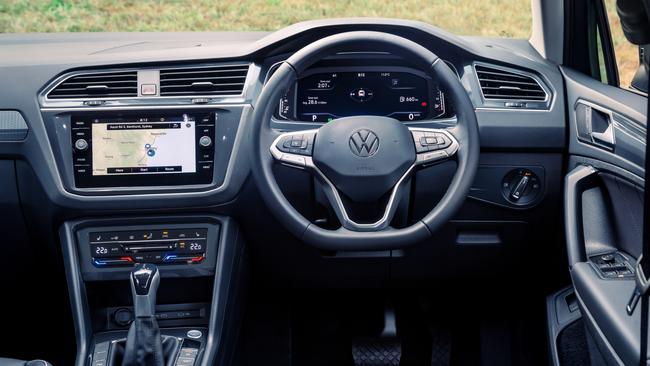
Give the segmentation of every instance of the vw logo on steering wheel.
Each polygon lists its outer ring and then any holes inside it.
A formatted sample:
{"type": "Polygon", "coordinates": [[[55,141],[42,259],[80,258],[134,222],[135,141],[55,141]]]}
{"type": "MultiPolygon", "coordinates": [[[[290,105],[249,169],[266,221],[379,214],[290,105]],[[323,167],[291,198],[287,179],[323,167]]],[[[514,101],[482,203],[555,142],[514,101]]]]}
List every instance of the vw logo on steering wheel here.
{"type": "Polygon", "coordinates": [[[362,129],[355,132],[350,136],[349,141],[350,151],[351,149],[352,153],[360,157],[369,157],[374,155],[378,151],[379,145],[379,140],[377,136],[372,130],[362,129]]]}

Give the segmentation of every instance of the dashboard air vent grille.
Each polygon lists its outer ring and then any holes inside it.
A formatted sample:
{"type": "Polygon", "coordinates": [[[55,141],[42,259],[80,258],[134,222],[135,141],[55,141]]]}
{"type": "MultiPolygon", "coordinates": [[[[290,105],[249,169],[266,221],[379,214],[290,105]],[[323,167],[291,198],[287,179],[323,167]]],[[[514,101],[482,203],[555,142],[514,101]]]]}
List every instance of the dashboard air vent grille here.
{"type": "Polygon", "coordinates": [[[118,72],[113,72],[90,74],[82,74],[66,79],[49,92],[47,96],[50,99],[69,99],[92,98],[117,97],[137,97],[137,71],[120,71],[118,72]]]}
{"type": "Polygon", "coordinates": [[[477,75],[483,95],[485,99],[517,100],[538,101],[543,101],[548,97],[546,92],[535,78],[514,72],[479,65],[475,65],[477,75]]]}
{"type": "Polygon", "coordinates": [[[247,65],[222,65],[218,66],[202,67],[176,69],[165,69],[160,71],[160,96],[184,96],[207,95],[238,95],[242,93],[244,87],[249,66],[247,65]]]}

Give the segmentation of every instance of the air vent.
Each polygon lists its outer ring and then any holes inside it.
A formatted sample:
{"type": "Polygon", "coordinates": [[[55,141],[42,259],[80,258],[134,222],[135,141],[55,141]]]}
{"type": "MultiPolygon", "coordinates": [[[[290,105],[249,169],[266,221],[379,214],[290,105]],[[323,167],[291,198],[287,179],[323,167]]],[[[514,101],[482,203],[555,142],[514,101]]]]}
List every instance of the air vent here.
{"type": "Polygon", "coordinates": [[[475,65],[475,68],[482,92],[485,99],[515,100],[528,101],[545,101],[548,95],[535,78],[514,72],[479,65],[475,65]]]}
{"type": "Polygon", "coordinates": [[[67,79],[55,87],[47,96],[50,99],[72,99],[95,98],[118,97],[137,97],[137,71],[122,71],[120,72],[115,72],[91,74],[81,74],[67,79]]]}
{"type": "Polygon", "coordinates": [[[238,95],[242,93],[244,87],[249,66],[247,65],[229,65],[227,66],[218,66],[191,68],[175,69],[166,69],[160,71],[160,96],[186,96],[209,95],[238,95]]]}

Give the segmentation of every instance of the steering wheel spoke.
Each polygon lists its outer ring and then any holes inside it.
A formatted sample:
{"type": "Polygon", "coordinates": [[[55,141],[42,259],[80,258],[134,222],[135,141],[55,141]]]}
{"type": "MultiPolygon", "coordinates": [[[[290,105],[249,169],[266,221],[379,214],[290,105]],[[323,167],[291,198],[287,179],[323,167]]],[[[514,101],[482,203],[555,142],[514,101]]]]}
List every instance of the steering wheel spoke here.
{"type": "Polygon", "coordinates": [[[460,145],[454,135],[445,129],[434,129],[430,128],[408,127],[413,137],[416,150],[416,158],[415,165],[423,166],[441,162],[454,156],[459,149],[460,145]]]}
{"type": "Polygon", "coordinates": [[[313,163],[312,158],[314,141],[317,134],[317,129],[309,130],[284,133],[280,134],[273,142],[270,148],[270,151],[275,160],[284,165],[300,169],[313,168],[313,163]]]}
{"type": "Polygon", "coordinates": [[[323,185],[325,196],[330,204],[343,228],[357,232],[365,232],[382,231],[388,229],[395,215],[398,206],[404,192],[405,186],[404,184],[410,176],[413,169],[412,165],[401,177],[395,185],[390,191],[388,199],[380,217],[375,222],[361,223],[356,221],[350,216],[341,196],[338,190],[332,182],[315,166],[314,169],[317,178],[323,185]]]}

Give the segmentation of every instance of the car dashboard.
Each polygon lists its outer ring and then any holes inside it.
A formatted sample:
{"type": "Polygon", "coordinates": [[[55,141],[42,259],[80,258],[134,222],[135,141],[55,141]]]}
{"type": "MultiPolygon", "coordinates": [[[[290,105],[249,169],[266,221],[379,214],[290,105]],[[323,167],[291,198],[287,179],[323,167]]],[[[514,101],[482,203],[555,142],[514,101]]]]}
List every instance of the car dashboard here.
{"type": "MultiPolygon", "coordinates": [[[[455,36],[423,23],[397,20],[343,19],[301,23],[273,33],[225,33],[169,34],[4,35],[1,47],[7,51],[1,68],[0,105],[6,120],[0,147],[0,156],[13,162],[24,202],[49,208],[29,213],[46,227],[56,227],[68,219],[124,212],[128,214],[213,212],[233,217],[249,230],[252,242],[257,243],[256,233],[269,229],[269,236],[283,233],[266,215],[258,219],[249,208],[257,193],[251,187],[251,120],[260,92],[280,64],[299,49],[328,35],[357,30],[384,31],[410,39],[437,54],[460,81],[474,106],[480,132],[481,159],[475,181],[464,206],[445,230],[450,236],[443,240],[452,244],[467,240],[507,246],[523,239],[526,228],[551,221],[550,209],[559,205],[562,160],[566,131],[564,117],[562,76],[556,66],[540,57],[527,41],[455,36]],[[51,54],[48,58],[23,62],[36,53],[51,54]],[[513,193],[523,177],[527,183],[525,191],[513,193]]],[[[395,118],[411,128],[448,128],[457,124],[454,103],[428,70],[385,50],[360,49],[326,56],[300,74],[278,101],[269,125],[277,132],[311,131],[342,117],[372,115],[395,118]]],[[[417,173],[410,184],[412,208],[403,214],[406,222],[420,218],[441,198],[456,166],[451,161],[417,173]],[[433,178],[441,187],[425,183],[433,178]]],[[[300,171],[290,172],[280,186],[307,218],[334,226],[317,184],[300,171]]],[[[292,244],[277,250],[289,251],[292,244]]]]}
{"type": "MultiPolygon", "coordinates": [[[[56,227],[67,219],[115,213],[144,214],[162,212],[213,212],[235,217],[245,227],[260,224],[274,236],[283,232],[265,216],[258,219],[248,208],[256,194],[250,183],[251,120],[259,94],[279,65],[299,49],[328,35],[357,30],[386,31],[409,39],[436,53],[459,79],[474,106],[480,132],[481,160],[468,200],[446,230],[451,236],[443,240],[454,244],[469,239],[499,245],[520,242],[527,227],[551,222],[550,208],[559,206],[562,159],[566,135],[563,103],[562,77],[558,67],[543,59],[527,41],[456,36],[424,23],[381,19],[344,19],[304,22],[273,33],[201,33],[190,36],[180,33],[154,34],[4,35],[0,46],[8,56],[1,61],[0,108],[7,121],[1,135],[0,156],[13,162],[24,202],[49,208],[29,213],[46,227],[56,227]],[[529,184],[524,192],[511,193],[524,176],[529,184]],[[48,58],[34,59],[35,54],[50,54],[48,58]]],[[[438,128],[456,125],[454,104],[429,71],[385,50],[361,50],[328,55],[302,73],[279,100],[269,125],[279,133],[316,129],[338,118],[362,115],[393,117],[411,128],[438,128]]],[[[418,173],[412,181],[411,208],[405,215],[407,221],[423,216],[445,191],[425,183],[430,179],[448,183],[455,166],[451,161],[418,173]]],[[[328,215],[317,184],[300,172],[292,172],[280,186],[306,217],[317,221],[328,215]]],[[[252,242],[260,240],[251,229],[252,242]]]]}
{"type": "MultiPolygon", "coordinates": [[[[165,316],[190,315],[160,320],[161,327],[193,327],[207,333],[196,345],[203,351],[218,334],[217,324],[238,300],[209,305],[212,300],[238,298],[235,289],[249,257],[258,281],[272,286],[323,287],[411,286],[444,276],[499,275],[504,281],[522,251],[534,252],[560,235],[557,212],[560,208],[562,169],[567,136],[562,75],[557,66],[541,57],[528,41],[456,36],[424,23],[385,19],[334,19],[304,22],[275,32],[0,35],[0,172],[9,208],[29,219],[30,240],[40,243],[38,250],[64,260],[49,265],[65,270],[79,343],[88,349],[99,349],[127,328],[116,314],[124,314],[123,289],[117,284],[136,262],[155,263],[172,290],[166,294],[165,316]],[[359,30],[386,32],[403,37],[435,53],[458,79],[472,104],[480,134],[480,161],[468,195],[460,210],[430,239],[406,249],[371,252],[326,251],[307,246],[283,228],[264,204],[253,178],[253,119],[262,90],[283,63],[303,47],[330,35],[359,30]]],[[[392,117],[421,136],[426,146],[437,143],[436,129],[452,128],[459,123],[455,102],[428,69],[388,51],[365,49],[328,55],[299,74],[276,104],[268,124],[275,133],[299,137],[343,118],[371,116],[392,117]]],[[[442,199],[458,165],[452,159],[418,171],[404,183],[409,188],[403,202],[395,205],[399,217],[393,224],[402,228],[424,216],[442,199]]],[[[277,163],[278,185],[287,199],[305,218],[328,229],[340,226],[324,198],[322,186],[305,171],[277,163]]],[[[19,224],[16,217],[0,224],[0,229],[10,231],[19,224]]]]}

